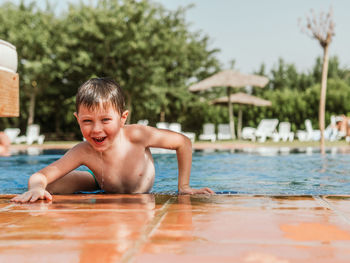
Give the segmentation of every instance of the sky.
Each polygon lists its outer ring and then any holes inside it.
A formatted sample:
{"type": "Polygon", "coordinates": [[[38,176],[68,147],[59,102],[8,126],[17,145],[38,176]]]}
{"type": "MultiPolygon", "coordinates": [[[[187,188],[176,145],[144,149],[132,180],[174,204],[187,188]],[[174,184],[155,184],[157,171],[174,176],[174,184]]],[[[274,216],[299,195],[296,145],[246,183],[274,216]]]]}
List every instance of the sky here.
{"type": "MultiPolygon", "coordinates": [[[[306,25],[306,16],[311,16],[311,8],[317,13],[323,12],[327,13],[331,6],[333,10],[335,26],[335,35],[330,46],[330,56],[338,55],[341,67],[350,68],[350,36],[349,32],[350,22],[350,0],[345,0],[151,0],[161,4],[166,8],[172,10],[192,4],[195,5],[186,12],[186,20],[190,25],[190,31],[199,31],[210,37],[210,48],[217,48],[221,50],[217,55],[225,70],[230,68],[230,61],[235,59],[235,69],[245,73],[252,73],[259,70],[261,63],[265,64],[267,72],[277,66],[279,58],[283,58],[286,63],[293,63],[299,72],[306,72],[312,68],[317,57],[322,56],[323,51],[318,41],[301,32],[298,22],[300,18],[306,25]]],[[[56,8],[61,11],[66,9],[68,2],[77,2],[81,0],[56,0],[56,8]]],[[[36,2],[44,5],[45,0],[37,0],[36,2]]],[[[83,0],[86,2],[98,0],[83,0]]],[[[6,1],[0,0],[0,4],[6,1]]]]}
{"type": "Polygon", "coordinates": [[[192,24],[190,29],[201,30],[212,38],[211,47],[216,47],[222,49],[218,57],[223,64],[225,68],[229,68],[229,61],[235,59],[235,69],[245,73],[251,73],[258,70],[263,62],[268,70],[277,66],[279,58],[283,58],[285,62],[295,64],[299,72],[308,72],[315,63],[316,58],[323,55],[323,51],[318,41],[301,32],[298,22],[300,18],[306,25],[306,16],[311,16],[311,8],[318,14],[322,12],[327,13],[332,6],[335,25],[335,35],[330,46],[330,56],[338,55],[342,67],[350,68],[350,35],[349,31],[350,23],[350,1],[345,0],[219,0],[157,0],[169,9],[175,9],[179,6],[185,6],[192,2],[196,5],[187,12],[186,19],[192,24]]]}

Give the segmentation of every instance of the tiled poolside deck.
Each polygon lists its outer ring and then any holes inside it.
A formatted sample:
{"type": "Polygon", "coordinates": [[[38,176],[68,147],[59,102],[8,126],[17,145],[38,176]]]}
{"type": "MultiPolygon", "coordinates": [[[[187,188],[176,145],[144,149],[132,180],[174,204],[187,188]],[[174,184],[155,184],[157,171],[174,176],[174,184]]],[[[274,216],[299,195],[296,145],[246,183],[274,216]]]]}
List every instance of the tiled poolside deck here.
{"type": "Polygon", "coordinates": [[[40,202],[32,204],[14,204],[9,202],[11,195],[0,195],[0,262],[150,262],[154,263],[161,262],[257,262],[261,263],[316,262],[350,262],[350,196],[296,196],[290,197],[226,195],[202,196],[183,196],[149,195],[85,195],[55,196],[52,203],[40,202]]]}

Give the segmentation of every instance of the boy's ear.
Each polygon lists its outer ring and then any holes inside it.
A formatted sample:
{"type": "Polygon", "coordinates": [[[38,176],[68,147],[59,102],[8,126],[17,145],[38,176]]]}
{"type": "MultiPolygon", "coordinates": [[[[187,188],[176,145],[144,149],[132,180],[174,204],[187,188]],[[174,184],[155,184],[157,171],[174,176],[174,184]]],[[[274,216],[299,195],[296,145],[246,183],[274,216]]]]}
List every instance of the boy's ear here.
{"type": "Polygon", "coordinates": [[[127,115],[128,117],[129,111],[127,110],[123,112],[121,116],[121,119],[123,123],[124,125],[127,119],[127,115]]]}
{"type": "Polygon", "coordinates": [[[74,115],[76,118],[78,122],[78,116],[77,112],[74,112],[74,115]]]}

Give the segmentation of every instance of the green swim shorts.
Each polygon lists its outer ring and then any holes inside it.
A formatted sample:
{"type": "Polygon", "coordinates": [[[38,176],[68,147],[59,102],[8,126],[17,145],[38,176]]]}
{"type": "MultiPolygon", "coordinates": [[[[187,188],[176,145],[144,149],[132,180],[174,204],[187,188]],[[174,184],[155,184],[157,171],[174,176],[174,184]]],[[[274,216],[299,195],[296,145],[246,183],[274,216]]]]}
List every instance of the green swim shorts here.
{"type": "Polygon", "coordinates": [[[93,177],[95,181],[96,187],[99,189],[101,189],[97,180],[95,176],[91,170],[88,170],[88,171],[93,177]]]}

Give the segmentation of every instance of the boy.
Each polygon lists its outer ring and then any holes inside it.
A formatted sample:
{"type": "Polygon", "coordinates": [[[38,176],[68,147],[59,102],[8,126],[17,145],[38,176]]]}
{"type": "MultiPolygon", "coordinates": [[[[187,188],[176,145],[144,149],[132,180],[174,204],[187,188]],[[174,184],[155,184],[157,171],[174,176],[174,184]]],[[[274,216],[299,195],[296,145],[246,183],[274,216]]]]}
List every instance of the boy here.
{"type": "Polygon", "coordinates": [[[75,116],[86,141],[80,143],[67,152],[63,157],[31,176],[28,183],[28,191],[13,198],[13,202],[34,202],[39,199],[53,200],[51,194],[68,194],[80,191],[90,191],[102,189],[109,193],[146,193],[150,191],[154,183],[155,173],[154,163],[149,148],[154,147],[175,149],[177,153],[179,175],[178,180],[178,190],[180,194],[193,194],[198,193],[211,194],[215,193],[210,188],[194,189],[190,188],[189,181],[192,158],[192,150],[190,140],[181,134],[169,131],[141,125],[125,125],[128,114],[128,110],[124,110],[125,103],[121,88],[113,80],[101,78],[94,78],[84,83],[78,90],[76,98],[76,109],[75,116]],[[72,171],[82,165],[87,166],[92,172],[78,171],[72,171]]]}

